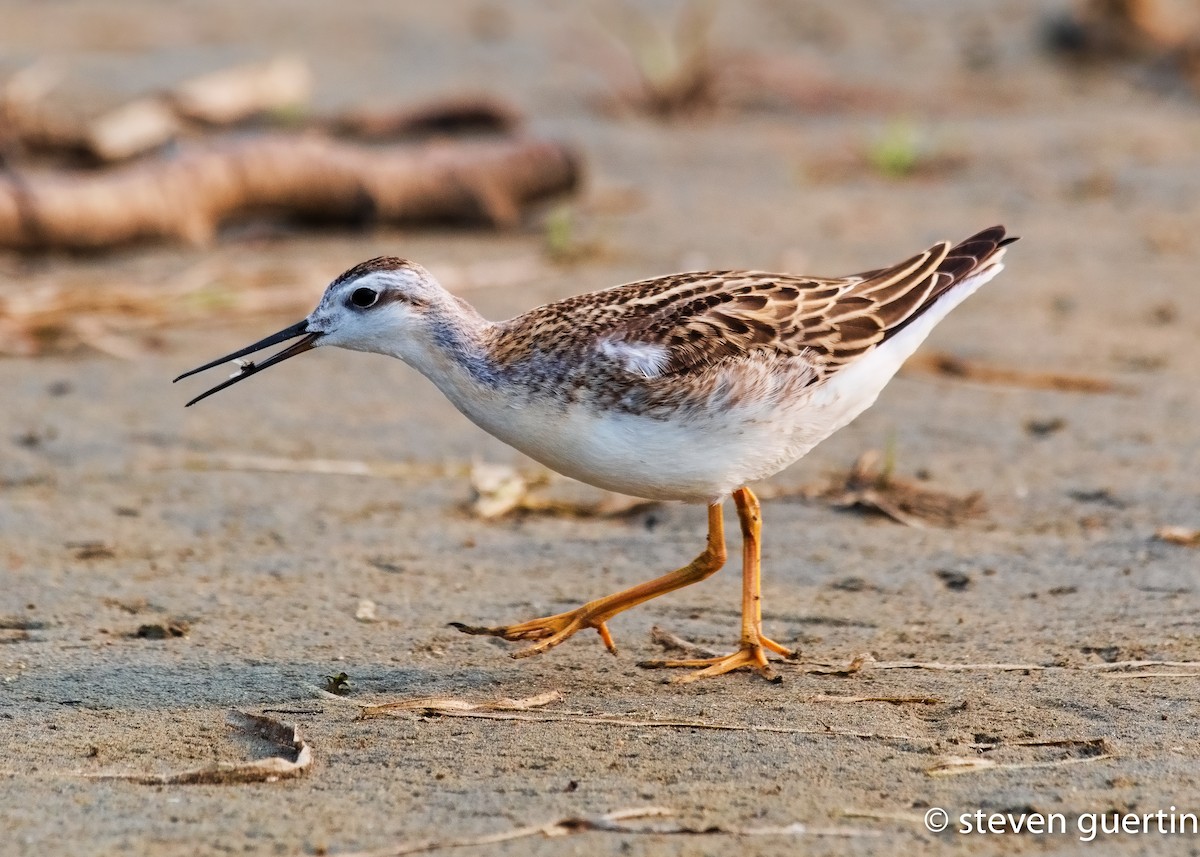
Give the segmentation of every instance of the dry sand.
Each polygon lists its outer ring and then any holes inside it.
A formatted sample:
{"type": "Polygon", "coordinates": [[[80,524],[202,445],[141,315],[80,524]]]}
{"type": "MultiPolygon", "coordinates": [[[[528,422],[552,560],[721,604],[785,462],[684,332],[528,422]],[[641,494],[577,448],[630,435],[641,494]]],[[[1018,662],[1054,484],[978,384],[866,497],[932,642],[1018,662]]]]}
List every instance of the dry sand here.
{"type": "Polygon", "coordinates": [[[526,838],[468,853],[1022,853],[1099,848],[1101,853],[1196,853],[1197,836],[1116,835],[1082,846],[1075,827],[1082,813],[1200,811],[1199,695],[1200,662],[1200,550],[1155,540],[1160,525],[1200,526],[1200,205],[1200,111],[1194,98],[1139,89],[1123,72],[1074,73],[1041,54],[1036,25],[1056,2],[754,3],[722,5],[714,38],[723,49],[792,56],[839,83],[883,94],[876,105],[853,110],[741,112],[670,122],[600,112],[602,27],[583,4],[247,4],[3,3],[0,54],[13,65],[48,53],[109,96],[287,47],[313,61],[322,107],[485,86],[513,96],[531,112],[535,130],[577,141],[586,154],[591,186],[576,208],[579,235],[605,251],[569,268],[534,262],[526,284],[460,290],[494,318],[551,298],[684,267],[735,266],[840,274],[893,261],[931,241],[1003,222],[1021,236],[1005,273],[945,321],[925,347],[998,366],[1110,378],[1121,392],[1084,395],[905,373],[862,418],[773,482],[783,487],[815,482],[867,449],[895,445],[898,472],[955,493],[983,492],[988,515],[958,528],[921,530],[795,498],[765,504],[765,611],[768,634],[803,647],[807,663],[774,686],[748,674],[679,688],[635,664],[660,653],[647,634],[653,624],[711,647],[727,645],[736,630],[737,569],[617,618],[618,658],[586,634],[539,658],[510,661],[511,643],[457,635],[446,622],[501,623],[564,608],[680,565],[703,544],[703,510],[671,505],[614,521],[531,518],[486,524],[465,513],[471,459],[528,464],[467,423],[420,376],[385,358],[320,351],[186,411],[174,374],[295,321],[333,275],[367,256],[398,252],[439,271],[497,270],[542,255],[539,227],[501,236],[455,230],[230,236],[209,250],[158,246],[93,257],[0,258],[0,295],[57,283],[163,286],[194,275],[237,286],[256,277],[292,285],[291,305],[248,320],[208,319],[160,332],[160,348],[132,361],[86,352],[0,362],[0,854],[341,853],[433,838],[449,840],[633,807],[668,807],[675,817],[627,823],[735,830],[806,825],[755,837],[589,832],[564,840],[526,838]],[[158,786],[89,778],[100,773],[160,774],[263,754],[223,724],[230,707],[297,722],[316,759],[305,777],[270,784],[158,786]],[[359,705],[438,694],[476,701],[554,691],[564,698],[544,708],[696,724],[685,726],[417,717],[358,720],[359,705]],[[937,174],[889,180],[845,156],[904,116],[953,162],[937,174]],[[1068,833],[961,836],[956,817],[977,811],[1063,813],[1068,833]],[[413,465],[375,477],[246,470],[244,456],[413,465]],[[844,666],[866,651],[883,665],[905,661],[962,666],[814,674],[813,662],[844,666]],[[186,621],[187,636],[156,640],[130,636],[141,624],[186,621]],[[999,763],[947,778],[927,773],[950,756],[999,763]],[[333,701],[311,689],[344,670],[353,692],[333,701]],[[932,835],[921,820],[929,806],[948,810],[952,831],[932,835]],[[361,600],[374,601],[377,622],[356,620],[361,600]]]}

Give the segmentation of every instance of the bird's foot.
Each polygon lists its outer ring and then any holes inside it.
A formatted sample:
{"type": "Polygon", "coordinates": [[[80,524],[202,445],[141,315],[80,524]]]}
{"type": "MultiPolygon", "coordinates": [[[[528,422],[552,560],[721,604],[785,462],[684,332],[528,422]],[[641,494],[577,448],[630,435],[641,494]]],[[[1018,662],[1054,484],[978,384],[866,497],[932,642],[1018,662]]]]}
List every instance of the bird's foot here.
{"type": "Polygon", "coordinates": [[[594,628],[599,634],[603,643],[610,653],[617,654],[617,648],[606,624],[607,615],[602,614],[586,604],[573,610],[508,626],[471,626],[460,623],[450,623],[451,627],[468,634],[497,636],[510,641],[537,640],[535,645],[512,653],[512,657],[521,658],[539,654],[560,644],[578,632],[587,628],[594,628]]]}
{"type": "Polygon", "coordinates": [[[768,652],[780,655],[785,659],[794,660],[800,657],[798,653],[760,634],[742,640],[737,650],[727,655],[696,659],[643,661],[638,665],[645,668],[688,668],[694,671],[672,678],[673,683],[688,683],[701,679],[720,675],[739,669],[752,669],[764,678],[774,683],[782,682],[782,677],[775,672],[768,657],[768,652]]]}

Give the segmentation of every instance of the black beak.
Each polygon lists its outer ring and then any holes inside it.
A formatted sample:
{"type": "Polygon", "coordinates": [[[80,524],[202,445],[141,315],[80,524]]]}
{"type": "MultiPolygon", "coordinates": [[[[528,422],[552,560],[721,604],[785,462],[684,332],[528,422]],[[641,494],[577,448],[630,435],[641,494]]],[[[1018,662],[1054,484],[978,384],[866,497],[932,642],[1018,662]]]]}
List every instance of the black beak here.
{"type": "Polygon", "coordinates": [[[273,355],[262,363],[247,362],[242,364],[240,372],[218,385],[187,402],[186,408],[264,369],[312,349],[322,333],[308,331],[308,323],[306,319],[242,349],[184,373],[174,379],[173,383],[226,362],[235,360],[282,342],[299,337],[303,338],[273,355]]]}

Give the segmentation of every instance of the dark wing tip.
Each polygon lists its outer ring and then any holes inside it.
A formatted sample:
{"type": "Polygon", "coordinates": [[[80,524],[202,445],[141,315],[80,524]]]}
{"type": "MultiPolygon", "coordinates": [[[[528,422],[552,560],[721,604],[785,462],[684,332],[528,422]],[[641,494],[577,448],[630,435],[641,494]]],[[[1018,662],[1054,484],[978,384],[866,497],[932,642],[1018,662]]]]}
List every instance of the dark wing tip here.
{"type": "Polygon", "coordinates": [[[949,274],[952,279],[947,288],[980,267],[1001,249],[1018,240],[1019,236],[1007,236],[1005,226],[997,225],[983,230],[971,236],[951,248],[938,269],[940,273],[949,274]]]}

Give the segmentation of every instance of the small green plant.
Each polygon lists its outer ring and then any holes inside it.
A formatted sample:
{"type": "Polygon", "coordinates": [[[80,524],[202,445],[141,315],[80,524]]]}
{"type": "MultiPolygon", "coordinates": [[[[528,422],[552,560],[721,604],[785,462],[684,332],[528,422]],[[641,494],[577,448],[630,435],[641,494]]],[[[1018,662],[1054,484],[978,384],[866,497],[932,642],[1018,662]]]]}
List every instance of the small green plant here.
{"type": "Polygon", "coordinates": [[[567,265],[580,263],[601,255],[604,251],[603,243],[594,238],[581,237],[575,209],[569,205],[563,205],[550,210],[543,223],[543,241],[544,251],[549,260],[557,264],[567,265]]]}
{"type": "Polygon", "coordinates": [[[553,261],[564,261],[573,258],[576,251],[576,241],[574,213],[571,207],[566,204],[555,208],[547,214],[544,224],[544,245],[547,253],[553,261]]]}
{"type": "Polygon", "coordinates": [[[903,120],[896,120],[888,124],[880,135],[875,138],[867,149],[867,160],[876,171],[889,178],[903,178],[909,176],[919,168],[926,154],[923,150],[921,135],[911,123],[903,120]]]}
{"type": "Polygon", "coordinates": [[[884,488],[888,487],[891,483],[896,470],[898,450],[897,434],[893,431],[888,434],[885,442],[883,460],[877,482],[877,487],[884,488]]]}

